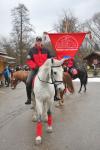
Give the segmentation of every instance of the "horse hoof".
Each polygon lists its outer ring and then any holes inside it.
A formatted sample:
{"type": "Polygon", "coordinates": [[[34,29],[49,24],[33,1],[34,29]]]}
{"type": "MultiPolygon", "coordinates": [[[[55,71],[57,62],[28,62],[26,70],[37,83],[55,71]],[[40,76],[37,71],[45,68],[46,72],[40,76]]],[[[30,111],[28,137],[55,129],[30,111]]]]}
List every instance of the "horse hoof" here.
{"type": "Polygon", "coordinates": [[[37,122],[37,117],[36,116],[32,116],[32,122],[37,122]]]}
{"type": "Polygon", "coordinates": [[[48,126],[47,128],[47,132],[50,133],[54,132],[53,131],[52,126],[48,126]]]}
{"type": "Polygon", "coordinates": [[[39,136],[37,136],[35,142],[36,140],[36,145],[38,145],[42,143],[42,138],[39,136]]]}
{"type": "Polygon", "coordinates": [[[12,87],[10,88],[13,90],[16,88],[12,87]]]}
{"type": "Polygon", "coordinates": [[[64,106],[64,102],[60,102],[55,105],[56,108],[61,108],[59,107],[64,106]]]}
{"type": "Polygon", "coordinates": [[[58,103],[54,106],[58,108],[60,107],[60,104],[58,103]]]}
{"type": "Polygon", "coordinates": [[[59,105],[62,106],[64,106],[64,101],[59,101],[59,105]]]}

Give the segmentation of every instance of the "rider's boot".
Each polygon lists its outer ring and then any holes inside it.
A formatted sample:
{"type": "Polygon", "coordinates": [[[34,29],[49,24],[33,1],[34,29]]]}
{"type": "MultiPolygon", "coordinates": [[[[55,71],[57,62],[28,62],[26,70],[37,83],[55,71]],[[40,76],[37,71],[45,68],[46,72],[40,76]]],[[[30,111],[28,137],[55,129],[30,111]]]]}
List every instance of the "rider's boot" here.
{"type": "Polygon", "coordinates": [[[25,103],[26,105],[31,104],[31,88],[27,87],[26,86],[27,97],[27,101],[25,103]]]}
{"type": "Polygon", "coordinates": [[[28,99],[25,103],[26,105],[31,104],[31,99],[28,99]]]}

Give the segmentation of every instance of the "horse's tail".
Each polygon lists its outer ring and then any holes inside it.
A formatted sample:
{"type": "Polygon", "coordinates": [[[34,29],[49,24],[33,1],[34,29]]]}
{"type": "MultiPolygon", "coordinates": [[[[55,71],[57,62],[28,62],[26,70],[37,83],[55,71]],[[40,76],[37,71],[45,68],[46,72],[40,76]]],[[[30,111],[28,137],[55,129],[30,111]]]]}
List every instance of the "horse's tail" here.
{"type": "Polygon", "coordinates": [[[64,73],[64,80],[63,78],[65,86],[67,85],[67,89],[68,87],[69,92],[74,93],[74,86],[72,80],[72,79],[69,73],[64,73]]]}
{"type": "Polygon", "coordinates": [[[86,85],[88,82],[88,75],[86,70],[86,85]]]}

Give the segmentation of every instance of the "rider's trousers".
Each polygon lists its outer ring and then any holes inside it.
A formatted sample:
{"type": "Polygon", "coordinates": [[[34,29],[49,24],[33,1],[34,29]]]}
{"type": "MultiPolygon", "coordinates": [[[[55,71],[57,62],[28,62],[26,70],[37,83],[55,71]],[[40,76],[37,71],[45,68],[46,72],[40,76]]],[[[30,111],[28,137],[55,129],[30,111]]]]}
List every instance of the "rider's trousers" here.
{"type": "Polygon", "coordinates": [[[26,87],[27,99],[31,101],[31,96],[32,86],[32,82],[35,76],[38,72],[38,68],[30,71],[26,81],[26,87]]]}

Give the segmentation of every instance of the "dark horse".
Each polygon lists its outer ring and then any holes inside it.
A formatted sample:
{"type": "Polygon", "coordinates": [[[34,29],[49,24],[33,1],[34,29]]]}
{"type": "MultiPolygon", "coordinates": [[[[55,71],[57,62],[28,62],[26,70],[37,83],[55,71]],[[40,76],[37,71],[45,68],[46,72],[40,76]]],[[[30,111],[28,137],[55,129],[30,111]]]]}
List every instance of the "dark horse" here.
{"type": "Polygon", "coordinates": [[[81,79],[80,80],[80,85],[81,83],[80,88],[78,92],[80,93],[82,89],[82,86],[84,86],[84,92],[86,92],[86,88],[88,77],[87,71],[86,71],[85,67],[81,66],[83,67],[77,68],[79,67],[75,68],[74,69],[78,70],[77,71],[77,74],[74,75],[73,71],[73,67],[72,69],[69,69],[68,71],[70,74],[73,80],[77,78],[81,79]]]}

